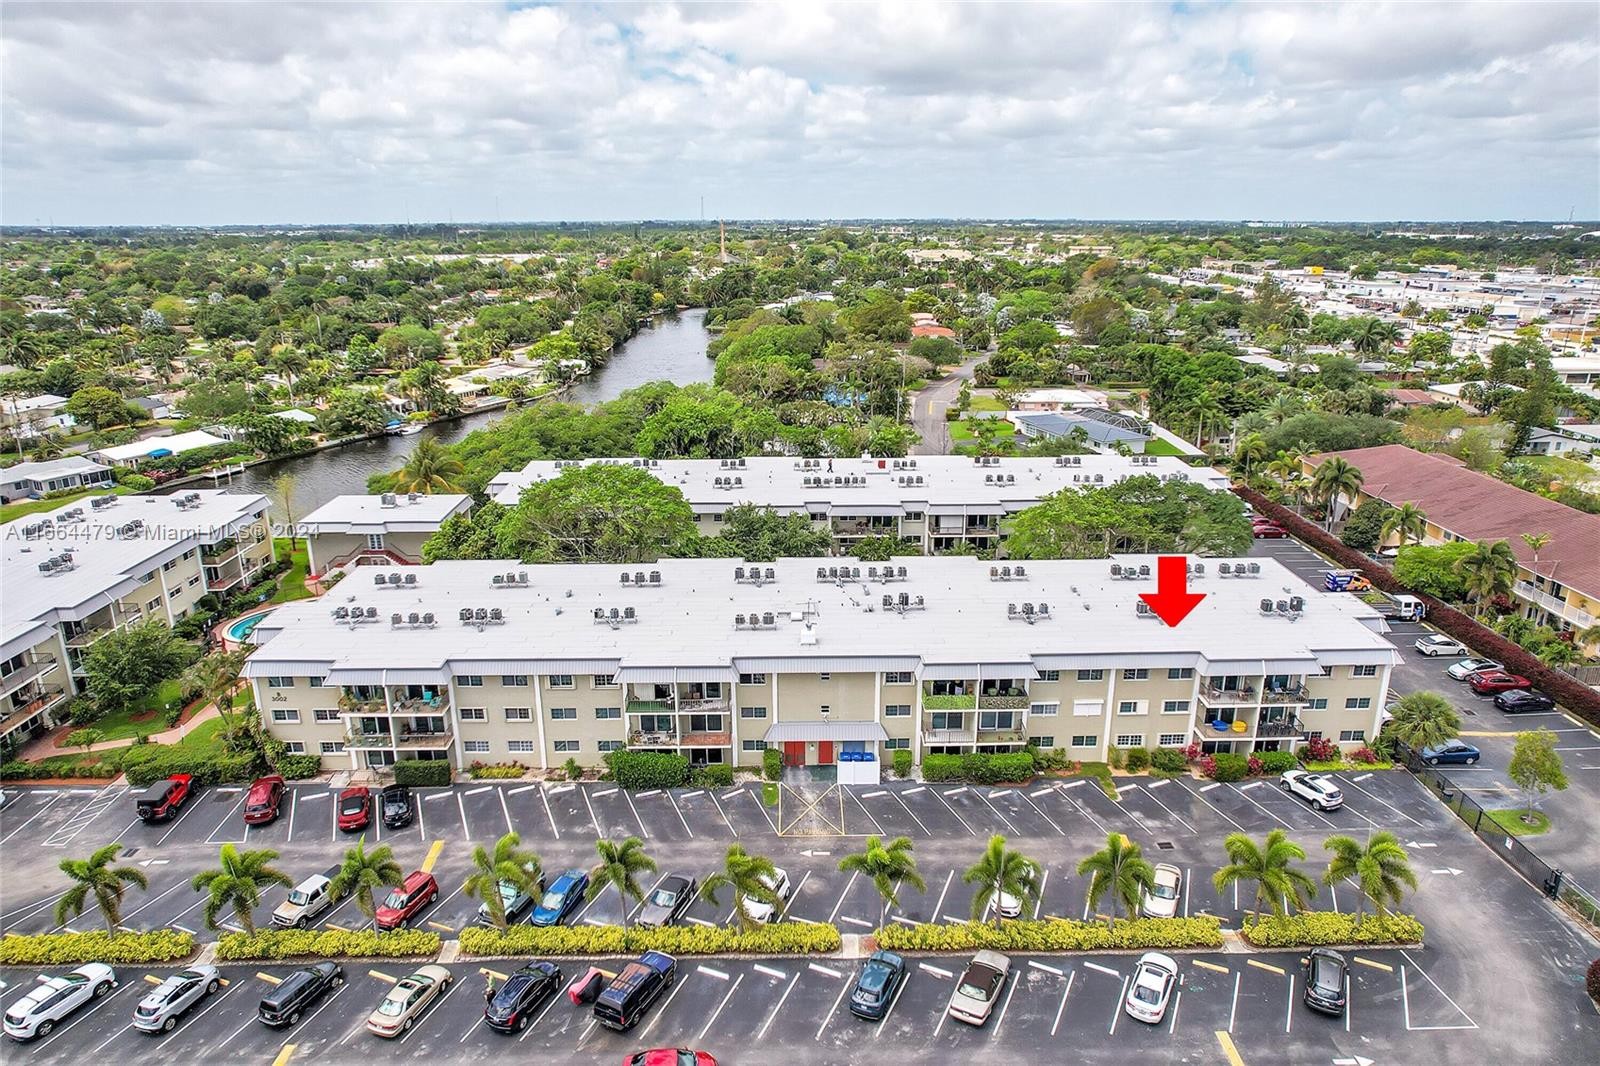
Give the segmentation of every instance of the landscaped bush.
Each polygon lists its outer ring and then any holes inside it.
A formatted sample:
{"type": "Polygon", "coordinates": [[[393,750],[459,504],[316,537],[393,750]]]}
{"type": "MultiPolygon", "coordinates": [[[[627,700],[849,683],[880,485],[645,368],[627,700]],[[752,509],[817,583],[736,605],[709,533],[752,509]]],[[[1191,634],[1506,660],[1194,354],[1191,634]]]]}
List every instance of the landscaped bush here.
{"type": "Polygon", "coordinates": [[[1243,779],[1248,775],[1249,761],[1245,755],[1230,753],[1218,753],[1210,757],[1203,772],[1207,777],[1220,782],[1235,782],[1243,779]]]}
{"type": "Polygon", "coordinates": [[[239,755],[213,754],[176,745],[147,744],[130,747],[122,760],[123,770],[131,786],[140,788],[176,774],[192,774],[196,784],[212,784],[253,780],[260,768],[259,758],[253,753],[239,755]]]}
{"type": "Polygon", "coordinates": [[[922,769],[924,779],[930,782],[961,781],[978,784],[1028,781],[1034,776],[1033,756],[1027,752],[1004,754],[969,753],[960,755],[931,754],[924,757],[922,769]]]}
{"type": "Polygon", "coordinates": [[[1150,752],[1142,747],[1134,747],[1127,750],[1126,755],[1126,768],[1131,773],[1144,772],[1150,765],[1151,759],[1150,752]]]}
{"type": "Polygon", "coordinates": [[[695,768],[691,775],[690,783],[694,788],[723,788],[730,787],[733,783],[733,767],[729,764],[709,764],[695,768]]]}
{"type": "Polygon", "coordinates": [[[468,768],[469,776],[473,779],[513,779],[522,777],[527,771],[527,767],[515,762],[504,764],[490,764],[474,761],[468,768]]]}
{"type": "Polygon", "coordinates": [[[437,933],[419,930],[400,930],[380,932],[371,929],[351,931],[327,930],[261,930],[253,935],[245,933],[225,933],[218,940],[217,957],[221,961],[270,960],[303,957],[336,958],[344,957],[397,958],[436,955],[442,946],[441,938],[437,933]]]}
{"type": "Polygon", "coordinates": [[[675,753],[621,750],[611,754],[610,764],[615,780],[621,787],[631,790],[644,790],[682,787],[689,779],[689,762],[686,757],[675,753]]]}
{"type": "Polygon", "coordinates": [[[505,931],[476,927],[462,930],[460,941],[463,952],[475,955],[589,956],[598,955],[634,955],[652,949],[675,955],[742,954],[804,954],[827,953],[840,949],[840,932],[833,924],[782,922],[744,931],[734,927],[672,926],[661,928],[577,925],[542,928],[524,925],[512,926],[505,931]]]}
{"type": "Polygon", "coordinates": [[[1596,959],[1588,966],[1586,977],[1586,988],[1589,995],[1596,1004],[1600,1006],[1600,959],[1596,959]]]}
{"type": "Polygon", "coordinates": [[[63,966],[95,961],[111,964],[151,964],[167,962],[188,957],[197,949],[193,934],[167,929],[145,932],[127,932],[112,936],[107,932],[94,932],[27,935],[8,935],[0,939],[0,965],[63,966]]]}
{"type": "Polygon", "coordinates": [[[782,758],[781,753],[778,749],[769,747],[763,751],[763,774],[767,780],[776,781],[782,777],[782,758]]]}
{"type": "Polygon", "coordinates": [[[396,784],[414,787],[447,786],[451,783],[452,774],[450,764],[445,760],[399,760],[393,766],[396,784]]]}
{"type": "Polygon", "coordinates": [[[1245,939],[1260,948],[1289,948],[1365,944],[1404,944],[1421,942],[1424,935],[1423,925],[1410,915],[1390,913],[1381,920],[1371,913],[1360,920],[1353,914],[1335,912],[1304,912],[1282,917],[1267,917],[1258,923],[1245,921],[1240,929],[1245,939]]]}
{"type": "Polygon", "coordinates": [[[895,776],[902,779],[908,777],[913,765],[912,753],[905,749],[895,749],[892,754],[892,765],[895,776]]]}
{"type": "Polygon", "coordinates": [[[1258,754],[1262,773],[1270,775],[1279,774],[1298,767],[1298,759],[1295,753],[1287,751],[1266,751],[1258,754]]]}
{"type": "Polygon", "coordinates": [[[1164,773],[1183,773],[1187,767],[1187,760],[1181,750],[1169,748],[1159,748],[1151,753],[1151,765],[1154,770],[1164,773]]]}
{"type": "Polygon", "coordinates": [[[1125,756],[1122,749],[1114,745],[1108,745],[1107,752],[1107,762],[1110,767],[1117,769],[1123,768],[1125,756]]]}
{"type": "Polygon", "coordinates": [[[318,755],[298,754],[290,754],[279,758],[275,765],[276,771],[288,780],[301,780],[313,777],[320,773],[321,759],[318,755]]]}
{"type": "Polygon", "coordinates": [[[1056,918],[1006,921],[996,925],[977,922],[907,926],[895,922],[877,931],[879,947],[899,951],[970,951],[978,949],[1053,952],[1057,951],[1196,949],[1221,947],[1223,941],[1218,918],[1208,917],[1156,919],[1136,919],[1117,922],[1115,926],[1056,918]]]}
{"type": "Polygon", "coordinates": [[[1326,738],[1316,737],[1309,740],[1298,748],[1295,754],[1301,763],[1337,760],[1342,756],[1336,743],[1326,738]]]}

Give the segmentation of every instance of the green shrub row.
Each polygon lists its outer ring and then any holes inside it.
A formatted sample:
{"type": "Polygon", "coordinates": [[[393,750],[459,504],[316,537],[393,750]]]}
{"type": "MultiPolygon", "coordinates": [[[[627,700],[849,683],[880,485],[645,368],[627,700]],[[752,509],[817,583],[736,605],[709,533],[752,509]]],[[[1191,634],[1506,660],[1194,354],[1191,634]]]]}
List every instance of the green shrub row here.
{"type": "Polygon", "coordinates": [[[216,754],[193,750],[179,745],[149,745],[130,746],[123,759],[123,770],[131,787],[140,788],[176,774],[192,774],[197,785],[247,781],[255,777],[261,765],[255,752],[238,755],[216,754]]]}
{"type": "Polygon", "coordinates": [[[302,780],[316,776],[321,771],[321,759],[319,755],[299,754],[287,754],[278,759],[275,765],[277,772],[288,780],[302,780]]]}
{"type": "Polygon", "coordinates": [[[496,779],[516,779],[525,775],[528,768],[519,763],[501,764],[486,764],[479,762],[475,762],[470,765],[468,772],[470,777],[475,780],[496,779]]]}
{"type": "Polygon", "coordinates": [[[447,786],[451,783],[452,773],[449,761],[442,760],[399,760],[393,766],[396,784],[415,787],[447,786]]]}
{"type": "Polygon", "coordinates": [[[1288,751],[1267,751],[1257,753],[1263,775],[1276,775],[1299,767],[1300,761],[1296,753],[1288,751]]]}
{"type": "Polygon", "coordinates": [[[58,756],[35,762],[13,760],[0,765],[0,781],[15,781],[54,778],[113,778],[120,773],[120,751],[109,751],[105,759],[98,761],[81,761],[69,756],[58,756]]]}
{"type": "Polygon", "coordinates": [[[1283,917],[1268,917],[1257,923],[1244,922],[1241,932],[1246,940],[1258,947],[1271,948],[1311,947],[1350,944],[1400,944],[1422,942],[1424,934],[1424,926],[1411,915],[1391,913],[1382,918],[1369,914],[1362,918],[1347,913],[1331,912],[1303,912],[1283,917]]]}
{"type": "Polygon", "coordinates": [[[476,955],[531,955],[550,956],[629,955],[653,949],[675,955],[828,953],[840,949],[840,931],[833,925],[782,921],[746,932],[734,927],[673,926],[661,928],[580,925],[548,927],[514,926],[505,931],[475,927],[463,930],[459,939],[463,952],[476,955]]]}
{"type": "Polygon", "coordinates": [[[629,790],[644,790],[682,787],[687,783],[689,776],[689,760],[684,756],[670,752],[632,751],[624,749],[607,755],[607,761],[618,785],[629,790]]]}
{"type": "Polygon", "coordinates": [[[1202,761],[1209,768],[1205,775],[1219,782],[1236,782],[1242,780],[1248,775],[1249,761],[1247,755],[1232,753],[1219,753],[1208,757],[1209,763],[1202,761]]]}
{"type": "Polygon", "coordinates": [[[1030,780],[1034,774],[1034,760],[1031,754],[1025,751],[1005,754],[970,753],[959,755],[930,754],[925,756],[922,764],[923,778],[929,782],[963,781],[978,784],[992,784],[1030,780]]]}
{"type": "Polygon", "coordinates": [[[1068,951],[1189,949],[1220,948],[1223,942],[1218,918],[1208,917],[1124,920],[1113,926],[1057,918],[1005,921],[997,925],[977,922],[950,924],[890,925],[877,931],[879,947],[892,950],[921,951],[968,951],[982,949],[1047,952],[1068,951]]]}
{"type": "Polygon", "coordinates": [[[195,937],[190,933],[165,929],[146,932],[123,932],[113,937],[106,931],[29,935],[8,935],[0,939],[0,965],[63,966],[95,961],[110,964],[156,964],[186,958],[196,950],[195,937]]]}
{"type": "Polygon", "coordinates": [[[343,957],[397,958],[436,955],[443,944],[438,933],[420,930],[399,930],[383,932],[368,929],[352,931],[328,930],[271,929],[254,933],[224,933],[218,941],[217,958],[224,961],[265,960],[304,957],[338,958],[343,957]]]}
{"type": "Polygon", "coordinates": [[[892,754],[892,768],[896,777],[903,779],[909,776],[913,763],[912,753],[905,749],[895,749],[892,754]]]}
{"type": "Polygon", "coordinates": [[[695,769],[690,776],[690,785],[697,788],[724,788],[733,786],[734,772],[732,764],[707,764],[695,769]]]}

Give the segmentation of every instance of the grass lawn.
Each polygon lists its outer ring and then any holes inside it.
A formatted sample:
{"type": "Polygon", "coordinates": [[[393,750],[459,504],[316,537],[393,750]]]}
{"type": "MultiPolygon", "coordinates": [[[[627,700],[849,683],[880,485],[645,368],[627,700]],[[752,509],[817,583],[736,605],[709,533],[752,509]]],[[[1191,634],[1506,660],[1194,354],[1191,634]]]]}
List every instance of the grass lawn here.
{"type": "Polygon", "coordinates": [[[1550,829],[1550,819],[1544,812],[1535,811],[1533,815],[1534,821],[1532,825],[1522,820],[1524,811],[1521,807],[1510,809],[1489,809],[1485,811],[1485,816],[1513,836],[1535,835],[1546,832],[1550,829]]]}
{"type": "Polygon", "coordinates": [[[163,711],[168,705],[176,704],[181,696],[181,682],[177,679],[170,679],[161,683],[153,693],[131,708],[109,714],[85,727],[100,730],[104,735],[101,740],[117,740],[153,734],[168,729],[163,711]]]}
{"type": "Polygon", "coordinates": [[[1161,437],[1153,437],[1145,443],[1144,454],[1159,456],[1182,456],[1186,454],[1172,444],[1161,437]]]}
{"type": "Polygon", "coordinates": [[[104,495],[109,493],[129,494],[132,490],[119,486],[112,487],[99,487],[48,499],[19,501],[0,505],[0,522],[7,522],[36,513],[51,510],[90,495],[104,495]]]}
{"type": "Polygon", "coordinates": [[[1582,486],[1593,481],[1600,480],[1600,475],[1590,465],[1556,456],[1530,456],[1518,456],[1518,461],[1526,462],[1538,468],[1544,472],[1567,483],[1582,486]]]}
{"type": "Polygon", "coordinates": [[[203,722],[178,741],[177,746],[187,749],[198,749],[215,750],[220,754],[220,741],[219,736],[224,724],[219,716],[203,722]]]}
{"type": "Polygon", "coordinates": [[[976,440],[976,434],[965,419],[947,423],[952,442],[971,443],[976,440]]]}
{"type": "Polygon", "coordinates": [[[992,394],[985,394],[973,393],[969,409],[975,411],[1005,411],[1007,406],[992,394]]]}
{"type": "Polygon", "coordinates": [[[1387,761],[1379,760],[1372,763],[1367,763],[1339,760],[1332,760],[1323,762],[1310,761],[1303,763],[1303,769],[1314,772],[1348,772],[1386,770],[1393,769],[1393,764],[1387,761]]]}
{"type": "Polygon", "coordinates": [[[274,541],[274,547],[280,558],[287,556],[291,559],[291,568],[281,576],[278,589],[268,602],[273,603],[283,603],[308,598],[312,595],[305,585],[308,565],[308,552],[305,540],[297,540],[295,549],[291,552],[288,538],[279,538],[274,541]]]}

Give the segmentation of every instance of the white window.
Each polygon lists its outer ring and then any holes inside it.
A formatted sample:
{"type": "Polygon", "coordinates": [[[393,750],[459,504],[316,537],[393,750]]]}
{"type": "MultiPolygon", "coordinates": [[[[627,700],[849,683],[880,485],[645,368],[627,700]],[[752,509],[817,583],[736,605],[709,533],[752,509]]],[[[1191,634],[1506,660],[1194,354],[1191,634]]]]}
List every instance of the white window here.
{"type": "Polygon", "coordinates": [[[201,580],[199,574],[188,578],[186,582],[186,586],[191,588],[199,584],[201,580]]]}
{"type": "Polygon", "coordinates": [[[619,720],[621,717],[621,707],[597,707],[595,710],[595,716],[597,720],[619,720]]]}
{"type": "Polygon", "coordinates": [[[1104,702],[1100,700],[1074,700],[1073,705],[1073,716],[1098,716],[1103,713],[1104,702]]]}
{"type": "Polygon", "coordinates": [[[1312,698],[1308,704],[1308,709],[1315,710],[1325,710],[1328,706],[1328,699],[1324,697],[1322,698],[1312,698]]]}
{"type": "Polygon", "coordinates": [[[768,715],[768,709],[764,706],[742,706],[739,711],[741,719],[765,719],[768,715]]]}
{"type": "Polygon", "coordinates": [[[460,675],[455,680],[457,687],[482,687],[482,675],[460,675]]]}
{"type": "Polygon", "coordinates": [[[528,675],[518,674],[516,675],[502,675],[501,682],[503,687],[525,687],[529,684],[528,675]]]}
{"type": "Polygon", "coordinates": [[[304,754],[305,750],[304,743],[299,741],[290,741],[285,743],[286,751],[290,754],[304,754]]]}
{"type": "Polygon", "coordinates": [[[553,750],[557,753],[573,753],[579,751],[581,747],[581,742],[575,739],[561,740],[558,739],[553,742],[553,750]]]}
{"type": "Polygon", "coordinates": [[[767,674],[763,673],[740,673],[738,684],[746,685],[763,684],[767,684],[768,680],[767,674]]]}
{"type": "Polygon", "coordinates": [[[577,709],[574,707],[552,707],[549,712],[551,720],[576,720],[577,716],[577,709]]]}
{"type": "Polygon", "coordinates": [[[1122,671],[1122,680],[1129,681],[1138,681],[1147,680],[1149,676],[1149,672],[1147,668],[1127,668],[1122,671]]]}
{"type": "Polygon", "coordinates": [[[1352,677],[1377,677],[1378,667],[1374,664],[1352,666],[1352,677]]]}
{"type": "Polygon", "coordinates": [[[504,709],[504,717],[506,722],[523,721],[531,721],[531,709],[526,707],[509,707],[504,709]]]}
{"type": "Polygon", "coordinates": [[[1080,682],[1100,681],[1104,679],[1104,669],[1079,669],[1077,672],[1077,680],[1080,682]]]}
{"type": "Polygon", "coordinates": [[[308,687],[313,688],[318,688],[325,687],[327,679],[323,676],[314,676],[308,678],[308,687]]]}
{"type": "Polygon", "coordinates": [[[1187,680],[1193,678],[1194,672],[1192,668],[1169,668],[1167,672],[1167,676],[1169,680],[1187,680]]]}
{"type": "Polygon", "coordinates": [[[146,603],[146,610],[153,612],[159,608],[162,602],[162,597],[158,595],[146,603]]]}
{"type": "Polygon", "coordinates": [[[464,751],[468,753],[488,753],[490,750],[490,742],[487,740],[466,740],[463,744],[464,751]]]}
{"type": "Polygon", "coordinates": [[[742,750],[751,752],[762,751],[766,749],[767,745],[764,740],[753,740],[747,739],[742,741],[742,750]]]}
{"type": "Polygon", "coordinates": [[[269,676],[266,679],[266,685],[271,688],[285,688],[294,687],[294,678],[289,676],[269,676]]]}
{"type": "Polygon", "coordinates": [[[1060,670],[1040,670],[1038,680],[1042,682],[1058,682],[1060,679],[1060,670]]]}
{"type": "Polygon", "coordinates": [[[1042,749],[1051,749],[1055,747],[1055,738],[1051,735],[1043,735],[1039,736],[1034,736],[1029,738],[1030,742],[1036,747],[1042,749]]]}
{"type": "Polygon", "coordinates": [[[1350,697],[1345,700],[1345,709],[1369,709],[1371,706],[1371,697],[1350,697]]]}
{"type": "Polygon", "coordinates": [[[883,711],[884,717],[909,717],[911,713],[911,705],[907,704],[886,704],[883,711]]]}
{"type": "Polygon", "coordinates": [[[1307,740],[1322,740],[1324,735],[1323,731],[1319,730],[1309,731],[1307,735],[1307,740]]]}
{"type": "Polygon", "coordinates": [[[1098,737],[1095,735],[1073,735],[1071,746],[1075,748],[1089,748],[1098,746],[1098,737]]]}
{"type": "Polygon", "coordinates": [[[1128,700],[1118,702],[1118,715],[1134,715],[1147,713],[1148,707],[1148,701],[1128,700]]]}
{"type": "Polygon", "coordinates": [[[1164,747],[1180,747],[1184,745],[1186,739],[1185,734],[1179,733],[1164,733],[1159,735],[1159,746],[1164,747]]]}
{"type": "Polygon", "coordinates": [[[313,711],[314,719],[317,722],[333,722],[338,720],[338,711],[334,708],[320,708],[313,711]]]}
{"type": "Polygon", "coordinates": [[[573,676],[566,674],[553,674],[548,676],[548,687],[554,689],[569,689],[574,687],[573,676]]]}
{"type": "Polygon", "coordinates": [[[507,751],[514,753],[530,753],[534,751],[534,742],[531,740],[509,740],[507,743],[507,751]]]}
{"type": "Polygon", "coordinates": [[[598,740],[597,747],[599,752],[604,753],[621,750],[625,746],[623,741],[614,739],[610,740],[598,740]]]}
{"type": "Polygon", "coordinates": [[[1186,700],[1167,700],[1163,702],[1162,714],[1185,714],[1189,712],[1190,708],[1190,701],[1186,700]]]}
{"type": "Polygon", "coordinates": [[[1030,702],[1029,713],[1032,717],[1054,716],[1058,714],[1060,705],[1059,701],[1030,702]]]}
{"type": "Polygon", "coordinates": [[[340,741],[321,741],[320,746],[321,754],[325,755],[340,754],[344,752],[345,748],[344,742],[340,741]]]}
{"type": "Polygon", "coordinates": [[[1120,748],[1141,747],[1144,742],[1144,734],[1117,734],[1115,741],[1116,746],[1120,748]]]}
{"type": "Polygon", "coordinates": [[[1343,730],[1340,734],[1340,742],[1363,742],[1365,738],[1365,734],[1364,730],[1343,730]]]}
{"type": "Polygon", "coordinates": [[[898,685],[911,684],[913,680],[913,674],[908,671],[895,671],[893,672],[886,672],[884,676],[884,683],[898,685]]]}
{"type": "Polygon", "coordinates": [[[272,717],[274,722],[285,723],[298,723],[300,720],[300,715],[298,709],[286,708],[272,708],[272,717]]]}
{"type": "Polygon", "coordinates": [[[592,683],[594,688],[610,688],[617,687],[615,675],[611,674],[597,674],[593,676],[592,683]]]}

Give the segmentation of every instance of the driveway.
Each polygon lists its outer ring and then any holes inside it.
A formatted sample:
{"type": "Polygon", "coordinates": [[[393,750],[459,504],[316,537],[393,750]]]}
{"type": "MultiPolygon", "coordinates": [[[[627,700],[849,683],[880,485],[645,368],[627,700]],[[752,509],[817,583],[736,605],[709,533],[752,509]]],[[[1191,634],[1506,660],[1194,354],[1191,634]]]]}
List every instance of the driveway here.
{"type": "Polygon", "coordinates": [[[951,442],[945,415],[947,409],[955,404],[962,384],[972,379],[975,365],[987,356],[988,352],[974,353],[947,374],[912,394],[912,425],[922,440],[912,448],[914,454],[948,454],[951,450],[951,442]]]}

